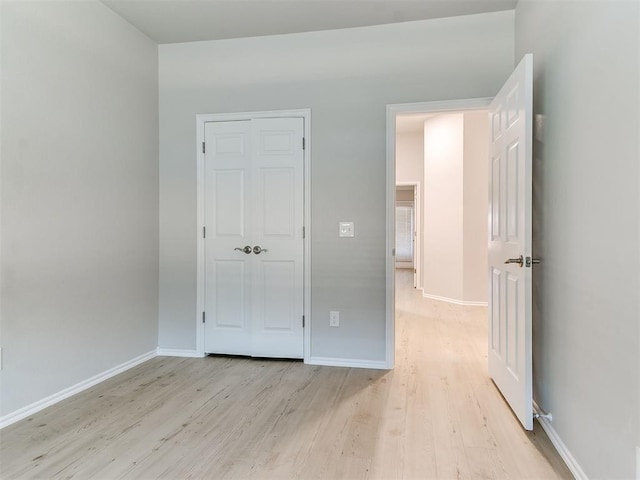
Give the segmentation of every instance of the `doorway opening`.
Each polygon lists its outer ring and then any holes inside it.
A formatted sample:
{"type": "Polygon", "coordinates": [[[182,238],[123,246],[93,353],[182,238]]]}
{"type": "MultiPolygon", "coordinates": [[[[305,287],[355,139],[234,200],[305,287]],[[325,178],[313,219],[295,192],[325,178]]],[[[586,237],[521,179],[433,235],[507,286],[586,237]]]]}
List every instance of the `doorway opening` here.
{"type": "Polygon", "coordinates": [[[472,158],[470,146],[465,159],[465,114],[467,114],[467,134],[472,121],[480,121],[485,128],[477,136],[487,137],[488,122],[486,112],[491,98],[392,105],[387,106],[387,241],[388,253],[386,270],[387,284],[387,365],[392,369],[395,363],[396,303],[396,275],[398,268],[407,267],[405,250],[409,242],[397,242],[406,238],[406,222],[402,222],[408,211],[403,199],[410,187],[414,196],[412,215],[413,240],[411,260],[413,267],[413,285],[422,297],[462,305],[486,305],[487,286],[486,263],[487,238],[486,233],[487,196],[486,149],[472,158]]]}
{"type": "MultiPolygon", "coordinates": [[[[486,342],[488,374],[526,430],[533,429],[532,362],[531,266],[541,262],[532,256],[532,181],[533,95],[533,55],[526,54],[493,99],[476,99],[416,104],[388,105],[387,110],[387,259],[386,267],[387,293],[386,351],[388,367],[393,368],[395,360],[395,248],[391,246],[395,239],[396,132],[398,115],[412,113],[435,113],[455,122],[456,112],[487,110],[489,146],[490,155],[484,155],[484,162],[489,164],[486,180],[488,187],[487,204],[484,208],[487,220],[487,234],[486,276],[488,315],[486,342]]],[[[450,142],[450,136],[440,130],[428,140],[425,122],[425,170],[429,165],[433,170],[424,173],[424,192],[428,191],[427,181],[444,178],[441,174],[447,162],[439,157],[450,142]]],[[[466,273],[467,261],[460,262],[460,255],[452,255],[449,248],[434,249],[435,265],[440,261],[450,262],[449,273],[459,270],[466,273]]],[[[450,209],[446,190],[435,182],[435,191],[444,194],[438,202],[424,201],[424,206],[432,209],[435,218],[450,209]]],[[[465,256],[464,239],[462,248],[457,244],[464,235],[457,234],[446,247],[452,246],[465,256]]],[[[445,215],[445,221],[438,225],[445,229],[456,224],[456,215],[445,215]]],[[[429,267],[429,276],[433,273],[425,258],[431,251],[424,241],[422,267],[429,267]]],[[[423,271],[423,291],[428,293],[427,272],[423,271]]],[[[465,294],[467,284],[458,282],[458,292],[465,294]]],[[[430,298],[438,300],[453,300],[435,295],[430,298]]],[[[463,194],[462,198],[463,220],[466,205],[463,194]]],[[[439,282],[447,276],[432,275],[439,282]]]]}
{"type": "Polygon", "coordinates": [[[417,233],[421,232],[420,223],[421,216],[420,211],[420,182],[402,182],[396,183],[395,220],[395,229],[396,269],[403,269],[407,270],[413,278],[413,287],[418,288],[418,266],[420,263],[420,254],[421,236],[417,233]]]}

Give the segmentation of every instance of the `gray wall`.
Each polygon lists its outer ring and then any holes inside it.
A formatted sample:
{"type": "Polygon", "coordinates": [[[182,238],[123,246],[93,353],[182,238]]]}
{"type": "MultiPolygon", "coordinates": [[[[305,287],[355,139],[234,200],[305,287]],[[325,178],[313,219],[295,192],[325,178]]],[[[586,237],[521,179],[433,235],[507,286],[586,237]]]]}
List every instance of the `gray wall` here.
{"type": "Polygon", "coordinates": [[[519,1],[516,12],[516,59],[528,52],[534,53],[535,83],[535,113],[545,115],[544,138],[534,144],[534,251],[544,263],[534,271],[534,396],[542,408],[553,413],[553,426],[589,478],[636,478],[634,446],[638,444],[639,322],[639,161],[639,2],[519,1]]]}
{"type": "Polygon", "coordinates": [[[392,103],[494,96],[513,68],[513,11],[489,14],[361,28],[268,37],[167,45],[159,46],[160,122],[160,276],[159,347],[195,350],[196,244],[196,114],[302,108],[312,108],[311,261],[312,291],[311,356],[385,361],[385,106],[392,103]],[[355,239],[338,239],[338,221],[355,221],[355,239]],[[340,310],[341,328],[328,328],[329,310],[340,310]]]}
{"type": "Polygon", "coordinates": [[[2,122],[1,313],[3,359],[0,414],[7,414],[156,348],[157,342],[158,148],[157,46],[102,4],[91,0],[80,2],[2,2],[2,122]]]}

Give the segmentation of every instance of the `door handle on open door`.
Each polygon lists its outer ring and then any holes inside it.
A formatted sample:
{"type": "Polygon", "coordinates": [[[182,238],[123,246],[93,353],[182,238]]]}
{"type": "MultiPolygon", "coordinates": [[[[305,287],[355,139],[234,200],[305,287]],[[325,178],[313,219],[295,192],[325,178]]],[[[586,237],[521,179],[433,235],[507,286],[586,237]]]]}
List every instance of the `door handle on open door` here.
{"type": "Polygon", "coordinates": [[[530,267],[529,268],[533,265],[542,263],[540,262],[542,261],[538,258],[534,258],[527,256],[525,261],[526,267],[530,267]]]}
{"type": "Polygon", "coordinates": [[[266,249],[264,249],[259,246],[254,246],[253,251],[253,253],[258,254],[260,254],[262,252],[268,252],[268,250],[266,249]]]}
{"type": "Polygon", "coordinates": [[[240,246],[233,249],[239,251],[246,253],[244,254],[249,254],[253,251],[252,250],[251,246],[248,245],[242,248],[240,246]]]}
{"type": "Polygon", "coordinates": [[[521,255],[517,258],[512,258],[508,259],[503,263],[507,264],[511,264],[516,263],[514,264],[519,264],[520,267],[523,267],[524,261],[523,256],[521,255]]]}

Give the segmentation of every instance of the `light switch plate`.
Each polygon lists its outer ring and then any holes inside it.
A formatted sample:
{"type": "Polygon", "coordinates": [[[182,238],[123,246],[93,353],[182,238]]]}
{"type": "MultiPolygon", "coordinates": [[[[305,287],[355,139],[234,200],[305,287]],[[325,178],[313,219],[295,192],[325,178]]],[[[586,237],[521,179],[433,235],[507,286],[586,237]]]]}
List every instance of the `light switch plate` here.
{"type": "Polygon", "coordinates": [[[354,231],[354,222],[339,222],[339,236],[342,237],[353,237],[355,236],[354,231]]]}

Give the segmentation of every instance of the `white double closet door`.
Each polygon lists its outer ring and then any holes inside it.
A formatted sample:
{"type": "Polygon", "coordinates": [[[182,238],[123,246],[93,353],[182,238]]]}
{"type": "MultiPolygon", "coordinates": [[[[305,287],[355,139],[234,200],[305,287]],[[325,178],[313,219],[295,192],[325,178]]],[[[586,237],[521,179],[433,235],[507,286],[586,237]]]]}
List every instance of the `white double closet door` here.
{"type": "Polygon", "coordinates": [[[238,121],[205,123],[205,314],[205,352],[265,357],[303,358],[303,234],[304,191],[303,118],[266,118],[238,121]]]}

